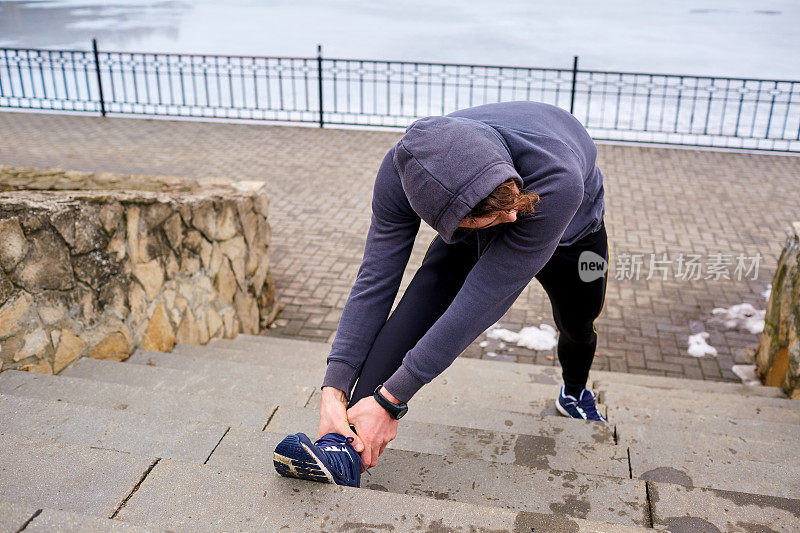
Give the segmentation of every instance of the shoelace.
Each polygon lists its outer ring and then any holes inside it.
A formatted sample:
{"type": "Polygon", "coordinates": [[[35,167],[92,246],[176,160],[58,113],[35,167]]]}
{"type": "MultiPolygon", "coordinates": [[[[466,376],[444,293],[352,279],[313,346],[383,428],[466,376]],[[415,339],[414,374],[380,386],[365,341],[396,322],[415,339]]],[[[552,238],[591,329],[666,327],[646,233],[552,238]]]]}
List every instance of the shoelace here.
{"type": "Polygon", "coordinates": [[[602,418],[596,410],[595,397],[591,392],[590,394],[586,395],[586,398],[580,400],[576,403],[591,417],[602,418]]]}
{"type": "MultiPolygon", "coordinates": [[[[314,444],[320,447],[327,445],[344,445],[353,450],[361,465],[371,477],[371,474],[364,464],[358,452],[353,448],[351,444],[355,439],[352,437],[344,437],[343,435],[336,433],[329,433],[317,440],[314,444]]],[[[334,458],[341,470],[345,466],[341,459],[338,455],[334,458]]]]}

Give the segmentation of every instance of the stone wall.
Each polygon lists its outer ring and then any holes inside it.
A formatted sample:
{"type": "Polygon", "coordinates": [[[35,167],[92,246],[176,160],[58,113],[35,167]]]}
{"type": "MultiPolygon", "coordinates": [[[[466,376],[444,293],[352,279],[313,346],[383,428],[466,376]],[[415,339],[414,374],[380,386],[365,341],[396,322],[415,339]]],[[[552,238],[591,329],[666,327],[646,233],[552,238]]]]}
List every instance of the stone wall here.
{"type": "Polygon", "coordinates": [[[194,180],[171,177],[89,173],[0,166],[0,369],[19,369],[56,374],[78,357],[85,356],[118,361],[127,358],[136,348],[169,351],[176,342],[202,344],[215,337],[233,337],[240,333],[254,333],[271,323],[278,311],[269,264],[270,227],[267,221],[268,203],[263,183],[213,179],[194,180]]]}
{"type": "Polygon", "coordinates": [[[794,222],[778,261],[778,266],[773,280],[765,318],[765,327],[762,333],[756,359],[757,370],[767,386],[780,386],[787,395],[794,399],[800,399],[800,343],[797,338],[800,327],[800,222],[794,222]]]}

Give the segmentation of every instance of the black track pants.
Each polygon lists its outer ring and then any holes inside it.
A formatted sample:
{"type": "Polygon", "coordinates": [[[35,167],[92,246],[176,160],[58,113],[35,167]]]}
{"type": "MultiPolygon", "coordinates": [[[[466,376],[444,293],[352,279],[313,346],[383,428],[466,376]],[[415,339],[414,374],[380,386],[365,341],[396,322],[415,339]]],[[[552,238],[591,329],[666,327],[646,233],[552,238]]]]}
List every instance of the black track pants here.
{"type": "MultiPolygon", "coordinates": [[[[460,289],[467,275],[479,257],[474,241],[445,244],[437,234],[430,244],[421,264],[397,306],[379,332],[362,367],[348,406],[351,407],[361,399],[371,395],[377,386],[387,380],[400,366],[405,355],[446,310],[460,289]]],[[[597,344],[597,333],[593,323],[603,309],[608,273],[592,282],[584,282],[579,278],[578,259],[583,250],[591,250],[608,261],[608,242],[604,223],[597,231],[568,246],[559,246],[551,258],[535,277],[541,284],[550,299],[555,323],[559,332],[557,352],[562,368],[563,381],[570,386],[585,387],[597,344]]]]}

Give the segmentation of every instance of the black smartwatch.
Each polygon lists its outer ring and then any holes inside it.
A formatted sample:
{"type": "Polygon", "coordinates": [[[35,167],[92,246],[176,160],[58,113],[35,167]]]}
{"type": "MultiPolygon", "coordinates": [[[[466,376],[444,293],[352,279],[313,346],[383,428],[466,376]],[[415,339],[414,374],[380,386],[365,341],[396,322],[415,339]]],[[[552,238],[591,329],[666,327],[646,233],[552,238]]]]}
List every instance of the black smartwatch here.
{"type": "Polygon", "coordinates": [[[395,404],[383,396],[380,392],[380,390],[383,384],[379,384],[374,391],[373,396],[380,405],[395,419],[399,419],[407,413],[408,408],[406,403],[395,404]]]}

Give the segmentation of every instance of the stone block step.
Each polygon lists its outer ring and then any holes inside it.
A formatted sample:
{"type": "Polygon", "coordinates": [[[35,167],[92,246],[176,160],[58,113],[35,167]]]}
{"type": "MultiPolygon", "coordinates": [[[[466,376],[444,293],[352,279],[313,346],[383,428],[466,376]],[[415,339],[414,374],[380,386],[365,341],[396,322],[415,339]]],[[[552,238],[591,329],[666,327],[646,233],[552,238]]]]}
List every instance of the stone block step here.
{"type": "MultiPolygon", "coordinates": [[[[327,363],[326,358],[330,348],[327,344],[308,342],[313,348],[303,345],[296,351],[291,344],[298,341],[277,338],[269,338],[271,343],[252,342],[242,343],[235,341],[217,339],[205,346],[191,345],[177,345],[172,353],[183,354],[256,365],[276,367],[296,367],[301,364],[306,368],[319,370],[324,375],[327,363]],[[280,342],[272,344],[272,339],[280,342]]],[[[478,369],[465,358],[457,358],[435,381],[447,380],[474,379],[477,371],[486,376],[487,381],[518,383],[533,383],[561,386],[561,370],[557,367],[537,367],[540,371],[533,373],[514,370],[515,365],[507,363],[499,367],[488,361],[478,369]]]]}
{"type": "MultiPolygon", "coordinates": [[[[441,410],[442,413],[449,412],[452,407],[461,407],[463,412],[467,412],[471,409],[488,409],[532,416],[542,418],[561,417],[555,406],[555,399],[559,388],[551,388],[548,394],[541,390],[535,391],[538,395],[529,400],[519,388],[508,387],[504,390],[496,384],[484,387],[479,385],[474,387],[466,386],[456,386],[438,381],[433,381],[420,389],[409,402],[409,413],[413,405],[419,410],[441,410]]],[[[315,390],[307,405],[319,408],[321,396],[319,390],[315,390]]],[[[598,413],[606,414],[606,407],[601,404],[597,404],[598,413]]]]}
{"type": "MultiPolygon", "coordinates": [[[[599,422],[580,421],[563,417],[533,415],[477,406],[451,405],[444,406],[418,400],[415,395],[414,405],[402,419],[403,423],[411,420],[435,424],[461,426],[466,428],[558,438],[580,444],[584,443],[591,444],[597,443],[614,444],[613,426],[599,422]]],[[[320,405],[319,391],[315,391],[307,406],[319,413],[320,405]]]]}
{"type": "Polygon", "coordinates": [[[215,421],[230,426],[240,426],[261,430],[278,404],[266,403],[197,394],[159,391],[116,383],[101,382],[88,379],[49,375],[11,370],[0,373],[0,394],[23,397],[116,409],[125,409],[130,412],[156,417],[170,416],[184,421],[215,421]]]}
{"type": "MultiPolygon", "coordinates": [[[[522,465],[530,468],[564,470],[629,479],[627,448],[608,444],[576,442],[560,437],[550,437],[475,429],[408,420],[404,417],[399,424],[396,438],[387,444],[387,448],[458,458],[480,459],[488,462],[522,465]]],[[[266,426],[267,431],[286,434],[303,432],[316,441],[319,422],[319,411],[309,408],[279,407],[266,426]]]]}
{"type": "Polygon", "coordinates": [[[117,516],[127,522],[180,531],[213,530],[377,531],[463,531],[470,528],[476,531],[510,531],[522,533],[553,531],[612,533],[644,531],[640,528],[614,524],[606,524],[568,517],[563,513],[540,514],[437,499],[409,494],[399,494],[319,483],[281,477],[274,472],[231,471],[210,465],[198,465],[162,459],[150,473],[117,516]]]}
{"type": "Polygon", "coordinates": [[[652,438],[654,434],[675,435],[677,439],[690,438],[695,434],[725,435],[747,441],[764,441],[782,445],[789,445],[797,442],[798,427],[794,424],[784,424],[767,420],[756,420],[745,418],[731,418],[722,416],[694,414],[687,416],[677,413],[655,409],[637,410],[626,407],[608,407],[608,422],[613,423],[620,441],[628,443],[636,441],[641,442],[652,438]]]}
{"type": "MultiPolygon", "coordinates": [[[[735,454],[728,453],[724,450],[719,450],[715,453],[701,453],[694,450],[680,450],[658,446],[656,442],[652,447],[631,447],[629,451],[630,455],[631,473],[636,478],[658,482],[681,484],[690,487],[704,487],[780,497],[800,497],[800,464],[796,462],[780,464],[744,459],[735,454]]],[[[687,442],[687,448],[692,445],[687,442]]]]}
{"type": "Polygon", "coordinates": [[[800,403],[789,399],[743,397],[735,395],[716,393],[705,393],[694,391],[667,391],[663,394],[657,390],[627,385],[613,385],[599,389],[598,399],[609,406],[621,406],[626,405],[638,408],[657,408],[683,412],[712,412],[737,418],[751,418],[771,420],[787,423],[795,422],[800,424],[800,403]]]}
{"type": "MultiPolygon", "coordinates": [[[[569,517],[611,522],[635,526],[649,525],[644,482],[640,480],[622,479],[530,467],[524,464],[493,463],[474,458],[447,456],[389,448],[390,444],[378,460],[378,464],[361,475],[362,487],[373,491],[422,496],[443,500],[542,513],[552,513],[569,517]]],[[[274,433],[269,430],[262,433],[233,428],[221,442],[207,464],[226,470],[244,469],[254,472],[274,472],[272,457],[273,449],[287,433],[274,433]]]]}
{"type": "Polygon", "coordinates": [[[636,395],[607,391],[600,399],[613,413],[623,410],[630,414],[654,414],[667,413],[685,418],[690,418],[696,415],[712,414],[717,417],[736,419],[746,419],[762,421],[770,421],[796,425],[800,430],[800,411],[778,407],[727,403],[723,398],[718,401],[701,399],[697,400],[686,398],[660,398],[649,395],[636,395]]]}
{"type": "Polygon", "coordinates": [[[620,432],[618,445],[651,452],[657,456],[661,454],[666,456],[688,454],[696,458],[707,456],[721,456],[744,461],[766,462],[781,465],[787,463],[800,464],[800,448],[784,441],[762,440],[755,438],[746,438],[735,435],[722,435],[702,432],[694,429],[684,431],[656,426],[638,426],[624,423],[617,427],[620,432]]]}
{"type": "Polygon", "coordinates": [[[143,476],[154,463],[157,458],[71,444],[65,442],[53,443],[8,433],[0,433],[0,501],[24,504],[38,508],[50,508],[81,513],[99,517],[110,517],[124,500],[134,489],[143,476]]]}
{"type": "Polygon", "coordinates": [[[249,401],[304,406],[314,390],[313,386],[298,385],[283,379],[274,378],[267,380],[243,380],[222,375],[205,375],[182,370],[138,364],[118,363],[88,358],[79,360],[61,373],[60,375],[147,388],[158,391],[188,392],[194,394],[236,399],[244,399],[249,401]]]}
{"type": "Polygon", "coordinates": [[[82,514],[21,504],[6,502],[0,502],[0,527],[4,531],[22,531],[24,526],[25,533],[48,533],[56,531],[62,533],[74,532],[87,533],[99,533],[110,532],[137,533],[154,532],[159,530],[131,525],[114,519],[93,517],[82,514]]]}
{"type": "Polygon", "coordinates": [[[658,529],[667,529],[673,533],[726,532],[795,532],[800,531],[800,500],[704,488],[690,488],[675,484],[648,482],[648,490],[654,527],[658,529]]]}
{"type": "Polygon", "coordinates": [[[128,413],[123,409],[108,409],[28,398],[0,395],[0,417],[3,421],[3,432],[11,433],[33,439],[52,442],[69,442],[74,444],[157,457],[165,457],[201,463],[206,460],[229,427],[218,423],[205,423],[184,421],[170,417],[156,418],[135,413],[128,413]]]}
{"type": "MultiPolygon", "coordinates": [[[[441,376],[421,389],[412,400],[434,400],[441,403],[466,403],[470,405],[483,405],[516,412],[549,415],[557,415],[554,402],[559,390],[558,386],[535,383],[519,383],[510,388],[507,383],[487,381],[476,372],[457,380],[441,376]]],[[[283,367],[281,368],[231,362],[196,356],[168,353],[138,351],[125,363],[188,371],[201,376],[233,379],[242,384],[262,384],[281,379],[288,383],[307,384],[319,389],[324,377],[324,372],[283,367]]]]}
{"type": "MultiPolygon", "coordinates": [[[[589,378],[594,388],[604,383],[616,383],[636,385],[653,388],[723,393],[741,396],[759,396],[786,399],[785,395],[778,387],[748,386],[740,383],[678,378],[641,374],[635,374],[593,370],[589,378]]],[[[458,357],[448,369],[459,366],[471,371],[491,372],[491,379],[502,381],[518,381],[529,382],[537,380],[544,380],[555,379],[559,384],[561,379],[561,367],[458,357]]],[[[207,346],[232,349],[248,352],[252,351],[254,346],[265,348],[262,352],[255,352],[257,355],[277,351],[291,352],[295,342],[303,343],[295,350],[298,356],[305,355],[326,357],[330,350],[330,343],[303,341],[287,338],[252,335],[239,335],[236,339],[230,340],[214,339],[207,346]]]]}
{"type": "Polygon", "coordinates": [[[169,353],[138,350],[125,361],[128,364],[145,365],[160,368],[168,368],[186,371],[202,375],[213,375],[221,377],[240,379],[276,380],[276,379],[315,386],[321,386],[324,376],[324,370],[307,368],[301,365],[287,366],[266,366],[246,364],[227,360],[219,360],[177,353],[169,353]]]}

